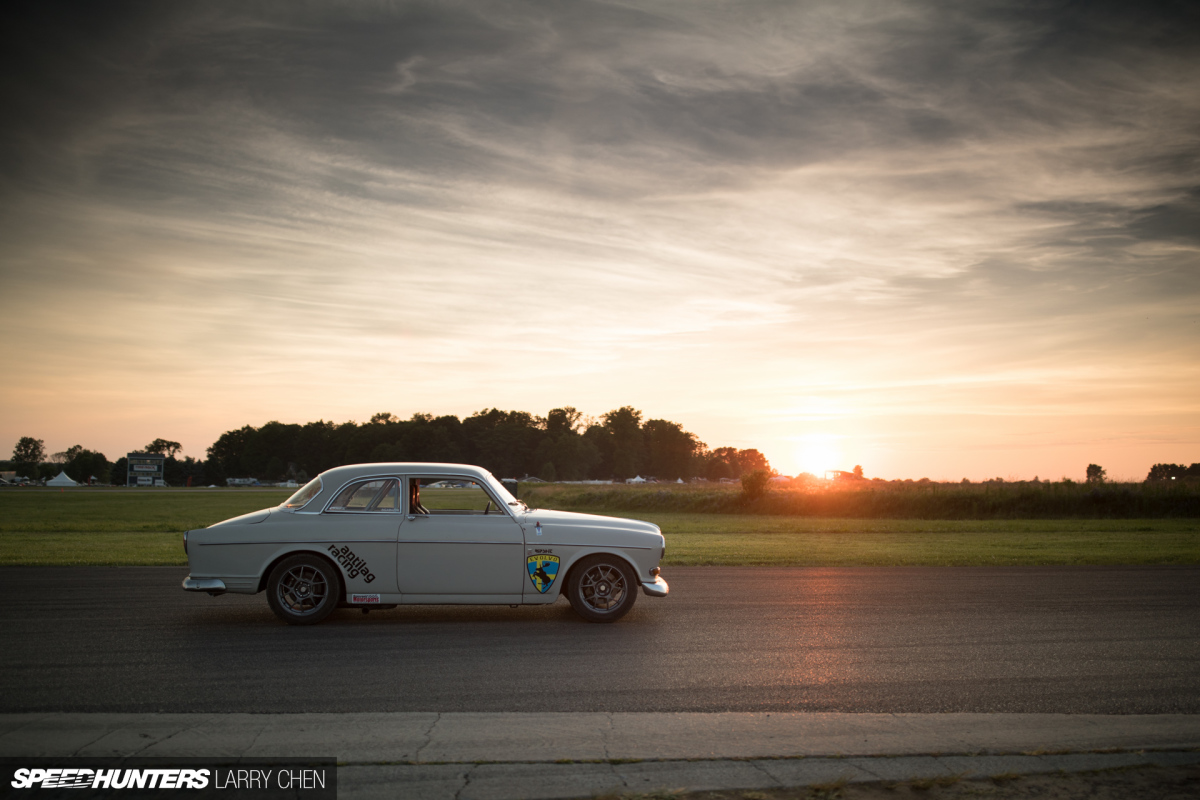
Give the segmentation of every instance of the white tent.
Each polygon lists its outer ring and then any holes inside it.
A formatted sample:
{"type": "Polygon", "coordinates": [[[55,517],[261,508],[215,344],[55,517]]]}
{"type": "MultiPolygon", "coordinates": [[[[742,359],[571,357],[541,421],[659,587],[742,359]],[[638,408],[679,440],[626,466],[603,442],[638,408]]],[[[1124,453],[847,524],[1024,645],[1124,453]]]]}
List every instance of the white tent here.
{"type": "Polygon", "coordinates": [[[628,484],[640,484],[648,482],[639,475],[633,478],[627,479],[626,482],[628,484]]]}
{"type": "Polygon", "coordinates": [[[65,471],[60,471],[59,475],[47,481],[45,485],[48,486],[60,487],[75,486],[80,485],[66,475],[65,471]]]}

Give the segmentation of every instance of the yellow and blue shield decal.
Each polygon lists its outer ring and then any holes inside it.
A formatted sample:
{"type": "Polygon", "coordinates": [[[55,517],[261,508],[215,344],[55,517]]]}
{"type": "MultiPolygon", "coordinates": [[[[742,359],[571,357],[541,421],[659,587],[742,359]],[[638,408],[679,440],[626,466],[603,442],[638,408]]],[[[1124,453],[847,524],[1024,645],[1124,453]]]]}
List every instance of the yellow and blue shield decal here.
{"type": "Polygon", "coordinates": [[[559,557],[554,555],[541,554],[527,557],[527,569],[531,580],[535,588],[541,593],[547,592],[553,583],[558,573],[560,562],[559,557]]]}

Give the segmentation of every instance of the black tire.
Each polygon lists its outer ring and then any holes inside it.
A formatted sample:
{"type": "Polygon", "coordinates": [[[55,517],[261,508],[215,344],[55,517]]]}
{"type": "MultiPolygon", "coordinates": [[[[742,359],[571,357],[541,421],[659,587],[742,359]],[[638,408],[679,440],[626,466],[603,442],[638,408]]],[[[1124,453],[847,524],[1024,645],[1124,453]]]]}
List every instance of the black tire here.
{"type": "Polygon", "coordinates": [[[272,571],[267,584],[267,597],[270,608],[279,618],[292,625],[310,625],[320,622],[336,609],[342,597],[341,579],[337,569],[325,559],[313,554],[301,554],[284,559],[272,571]]]}
{"type": "Polygon", "coordinates": [[[609,555],[595,555],[584,558],[573,567],[567,583],[568,599],[574,611],[585,620],[592,622],[607,623],[614,622],[627,614],[634,605],[640,586],[636,573],[622,558],[609,555]]]}

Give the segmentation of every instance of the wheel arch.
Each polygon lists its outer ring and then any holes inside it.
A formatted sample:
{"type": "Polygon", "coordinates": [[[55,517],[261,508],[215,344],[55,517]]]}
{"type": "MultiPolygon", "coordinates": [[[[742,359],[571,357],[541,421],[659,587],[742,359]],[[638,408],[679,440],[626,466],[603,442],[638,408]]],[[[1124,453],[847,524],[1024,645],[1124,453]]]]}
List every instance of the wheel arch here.
{"type": "Polygon", "coordinates": [[[573,573],[581,562],[593,556],[613,556],[622,560],[633,572],[636,581],[640,583],[641,579],[637,564],[625,554],[616,549],[604,549],[580,553],[570,562],[562,578],[560,586],[560,592],[564,592],[573,573]]]}
{"type": "Polygon", "coordinates": [[[267,564],[259,578],[257,586],[256,593],[264,591],[271,574],[279,563],[288,558],[299,555],[309,555],[317,557],[323,560],[333,567],[339,583],[338,590],[339,602],[345,598],[346,590],[346,578],[342,570],[341,566],[321,552],[306,548],[297,548],[280,553],[267,564]]]}

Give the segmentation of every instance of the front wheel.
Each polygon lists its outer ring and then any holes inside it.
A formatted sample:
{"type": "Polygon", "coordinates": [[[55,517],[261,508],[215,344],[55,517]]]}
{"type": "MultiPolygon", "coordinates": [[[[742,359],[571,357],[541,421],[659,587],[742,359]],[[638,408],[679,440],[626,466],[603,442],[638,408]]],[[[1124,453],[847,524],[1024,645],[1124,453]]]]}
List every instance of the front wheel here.
{"type": "Polygon", "coordinates": [[[584,619],[593,622],[614,622],[627,614],[635,602],[639,585],[634,571],[624,560],[614,556],[598,555],[584,558],[573,568],[567,584],[568,599],[574,611],[584,619]]]}
{"type": "Polygon", "coordinates": [[[335,567],[323,558],[309,554],[301,554],[286,559],[279,563],[271,573],[267,586],[267,597],[269,605],[274,613],[288,624],[299,625],[314,624],[324,619],[337,607],[341,592],[340,578],[335,567]]]}

